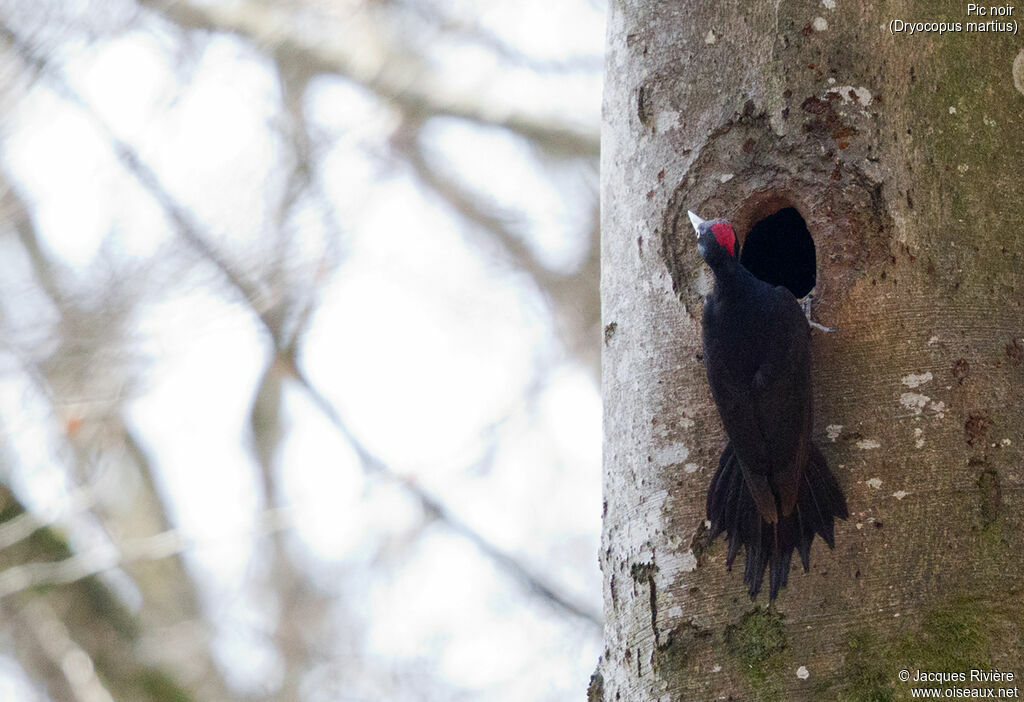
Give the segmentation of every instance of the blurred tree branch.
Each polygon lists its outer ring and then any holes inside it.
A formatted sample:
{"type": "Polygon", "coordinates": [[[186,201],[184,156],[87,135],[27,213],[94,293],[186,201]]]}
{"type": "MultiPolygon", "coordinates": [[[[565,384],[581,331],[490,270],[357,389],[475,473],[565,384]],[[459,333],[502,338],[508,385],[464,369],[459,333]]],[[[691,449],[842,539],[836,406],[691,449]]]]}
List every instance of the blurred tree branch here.
{"type": "MultiPolygon", "coordinates": [[[[114,456],[113,446],[123,449],[116,470],[123,474],[133,474],[140,479],[140,490],[133,503],[132,517],[108,515],[90,487],[80,487],[70,506],[88,507],[109,528],[126,523],[143,532],[170,529],[170,523],[154,479],[150,459],[122,417],[119,398],[100,404],[89,417],[68,416],[66,411],[91,394],[92,372],[75,378],[74,370],[91,366],[66,363],[67,355],[99,356],[97,344],[112,347],[117,316],[110,305],[100,305],[103,321],[92,328],[105,334],[62,334],[61,343],[46,358],[36,359],[27,354],[18,354],[26,372],[50,403],[54,418],[66,417],[65,442],[84,481],[93,480],[82,468],[97,451],[114,456]],[[77,428],[86,418],[95,431],[83,432],[77,428]]],[[[130,548],[122,559],[99,553],[69,553],[60,559],[41,563],[27,562],[5,568],[0,574],[0,597],[32,587],[75,582],[118,566],[154,559],[153,546],[168,539],[167,533],[142,538],[134,553],[130,548]]],[[[144,617],[156,625],[149,635],[186,617],[198,618],[201,609],[193,581],[180,560],[172,559],[146,570],[128,569],[147,603],[144,617]]],[[[12,186],[4,187],[5,210],[13,213],[18,237],[30,260],[34,274],[60,317],[57,325],[72,329],[87,327],[82,321],[95,316],[87,300],[67,294],[59,283],[60,278],[40,243],[27,208],[12,186]]],[[[190,654],[195,676],[190,685],[209,694],[228,699],[227,687],[208,649],[203,646],[190,654]]],[[[51,528],[18,506],[18,511],[0,524],[10,543],[31,541],[51,528]]],[[[164,559],[177,552],[171,551],[159,558],[164,559]]]]}
{"type": "MultiPolygon", "coordinates": [[[[577,358],[598,379],[600,370],[599,347],[594,341],[599,336],[600,314],[597,292],[597,282],[599,278],[599,236],[597,204],[595,199],[592,226],[588,228],[588,242],[582,263],[577,269],[568,273],[556,272],[544,265],[520,236],[513,232],[509,225],[514,216],[483,206],[479,194],[472,192],[457,180],[430,163],[417,139],[408,138],[392,141],[423,184],[464,219],[490,235],[487,243],[496,245],[515,270],[525,273],[553,306],[561,342],[571,356],[577,358]]],[[[418,126],[409,128],[418,132],[418,126]]]]}
{"type": "MultiPolygon", "coordinates": [[[[25,627],[15,627],[14,632],[24,654],[21,659],[31,669],[48,668],[42,679],[48,681],[48,693],[58,700],[72,702],[91,701],[105,689],[120,702],[188,702],[192,698],[160,668],[134,657],[143,631],[139,622],[120,602],[118,597],[96,575],[85,575],[58,592],[42,586],[13,593],[16,597],[0,600],[0,608],[6,620],[13,616],[28,617],[25,627]],[[93,670],[104,680],[102,684],[84,671],[93,670]]],[[[0,569],[5,572],[33,559],[44,557],[60,562],[76,557],[67,542],[50,527],[36,531],[28,538],[0,552],[0,569]]],[[[0,487],[0,525],[25,513],[25,509],[8,489],[0,487]]]]}
{"type": "MultiPolygon", "coordinates": [[[[221,5],[199,5],[182,0],[140,0],[140,4],[150,8],[184,29],[238,34],[258,47],[268,47],[276,61],[301,67],[300,72],[310,76],[321,73],[332,74],[351,80],[368,89],[384,102],[398,105],[405,116],[423,120],[437,116],[457,117],[481,125],[501,127],[520,135],[550,152],[570,156],[598,156],[599,144],[597,134],[554,123],[550,116],[540,118],[513,110],[481,104],[471,96],[452,91],[444,84],[432,79],[428,71],[393,65],[394,58],[402,53],[363,46],[362,56],[357,52],[347,53],[341,41],[315,43],[295,32],[289,14],[270,3],[247,0],[221,5]],[[366,60],[365,56],[375,56],[387,55],[393,62],[366,60]]],[[[368,32],[352,32],[353,39],[359,36],[368,41],[368,32]]],[[[347,18],[351,21],[357,19],[354,13],[347,18]]]]}
{"type": "MultiPolygon", "coordinates": [[[[299,25],[288,3],[242,1],[224,4],[140,0],[144,10],[131,27],[158,16],[189,34],[195,30],[236,35],[268,57],[281,87],[282,119],[274,123],[286,143],[281,194],[266,222],[276,243],[256,265],[245,263],[211,236],[208,226],[166,188],[158,172],[70,85],[58,61],[13,29],[21,24],[0,21],[0,36],[20,59],[23,71],[38,77],[89,120],[124,169],[161,208],[179,239],[226,282],[230,297],[244,303],[273,346],[249,409],[253,453],[262,489],[263,511],[256,514],[256,534],[270,537],[262,585],[275,605],[269,636],[281,657],[281,684],[266,695],[283,700],[301,700],[310,676],[325,665],[324,627],[336,607],[292,549],[289,514],[277,456],[284,435],[282,393],[289,382],[305,394],[355,453],[366,475],[401,486],[427,517],[464,539],[534,597],[594,631],[601,627],[601,613],[565,593],[519,557],[496,546],[450,509],[444,500],[370,451],[323,391],[312,383],[301,366],[301,346],[317,306],[320,282],[288,268],[295,249],[288,227],[303,205],[312,201],[328,235],[320,261],[323,272],[336,266],[341,232],[317,171],[321,145],[311,132],[304,106],[309,81],[318,74],[334,75],[364,87],[402,118],[391,146],[420,182],[472,227],[483,250],[496,250],[512,270],[525,272],[553,309],[563,348],[598,376],[597,201],[591,226],[586,229],[588,251],[575,271],[563,272],[548,267],[509,223],[511,216],[488,209],[467,185],[428,160],[419,139],[424,124],[433,117],[452,117],[477,125],[500,128],[524,138],[548,160],[596,163],[598,136],[554,118],[488,104],[437,79],[423,59],[371,31],[373,2],[354,9],[350,42],[299,25]]],[[[109,540],[104,546],[74,546],[61,536],[53,521],[31,515],[6,491],[15,508],[0,513],[0,611],[17,621],[18,660],[55,702],[158,701],[229,700],[252,696],[230,689],[215,659],[200,598],[201,586],[179,555],[196,544],[173,527],[154,474],[159,472],[126,417],[125,391],[134,379],[111,357],[128,331],[137,293],[115,274],[108,288],[83,296],[69,271],[41,244],[28,208],[15,187],[4,187],[4,208],[41,294],[55,310],[55,347],[44,352],[3,341],[49,406],[62,431],[69,482],[82,485],[68,509],[100,522],[109,540]],[[118,512],[91,491],[91,457],[112,458],[119,475],[138,477],[131,506],[118,512]],[[142,599],[139,614],[127,613],[103,574],[122,570],[131,578],[142,599]],[[188,651],[176,650],[168,630],[183,620],[202,624],[188,651]],[[90,678],[69,662],[78,660],[97,673],[90,678]]],[[[530,63],[496,38],[481,32],[480,42],[508,60],[530,63]]],[[[476,32],[476,28],[441,19],[445,31],[476,32]]]]}
{"type": "MultiPolygon", "coordinates": [[[[296,345],[301,336],[302,326],[296,327],[288,337],[283,337],[278,318],[269,316],[261,304],[256,285],[225,256],[214,248],[202,231],[202,226],[162,185],[158,176],[139,157],[133,147],[114,135],[107,125],[43,58],[36,56],[30,47],[7,27],[0,25],[0,30],[27,62],[37,67],[43,75],[88,116],[106,139],[126,170],[138,178],[139,182],[167,212],[175,226],[176,233],[221,272],[251,308],[274,343],[276,367],[286,369],[357,453],[365,470],[382,476],[401,485],[415,497],[425,511],[474,544],[478,549],[532,592],[569,614],[599,627],[603,619],[600,614],[572,601],[512,557],[504,553],[456,517],[437,499],[416,483],[398,474],[366,449],[350,430],[338,412],[320,391],[312,385],[296,364],[296,345]]],[[[309,307],[304,307],[303,315],[308,317],[309,307]]],[[[269,483],[266,488],[272,493],[274,489],[269,483]]],[[[273,494],[266,496],[273,503],[273,494]]],[[[260,450],[267,451],[271,443],[260,450]]]]}
{"type": "Polygon", "coordinates": [[[403,10],[413,13],[425,23],[437,29],[445,35],[453,35],[458,39],[471,42],[485,48],[508,64],[527,68],[536,73],[568,73],[572,72],[599,73],[603,65],[603,56],[587,56],[562,59],[538,59],[525,53],[502,39],[493,32],[487,30],[478,22],[467,21],[449,10],[444,2],[424,2],[420,0],[389,0],[388,4],[398,6],[403,10]]]}
{"type": "MultiPolygon", "coordinates": [[[[425,186],[450,205],[454,211],[489,235],[514,269],[526,272],[554,307],[561,341],[568,352],[585,364],[595,379],[599,376],[599,358],[600,312],[597,293],[599,246],[597,203],[595,195],[583,265],[569,273],[556,272],[543,265],[520,237],[508,229],[506,218],[482,210],[478,196],[428,162],[416,137],[422,125],[433,116],[456,117],[480,125],[502,128],[527,139],[532,146],[554,157],[580,157],[596,160],[600,148],[596,134],[564,126],[553,126],[550,116],[540,119],[523,114],[492,112],[472,96],[453,94],[442,84],[432,80],[429,72],[422,68],[391,65],[394,56],[405,55],[393,47],[369,49],[368,54],[387,56],[376,63],[358,60],[355,51],[345,52],[346,42],[314,43],[291,30],[292,19],[271,4],[246,1],[228,5],[200,6],[184,1],[142,0],[142,4],[157,11],[183,29],[235,33],[265,51],[278,67],[286,105],[293,116],[293,135],[300,154],[308,154],[309,141],[301,127],[301,96],[309,80],[318,73],[334,74],[353,81],[372,91],[384,104],[393,105],[402,114],[401,137],[391,141],[425,186]]],[[[366,42],[367,32],[351,32],[366,42]]]]}
{"type": "MultiPolygon", "coordinates": [[[[0,570],[0,599],[45,586],[68,585],[136,563],[169,559],[208,542],[199,542],[187,537],[177,529],[170,529],[150,536],[129,538],[101,547],[78,551],[58,560],[22,562],[0,570]]],[[[215,541],[243,542],[248,539],[274,535],[292,529],[294,525],[291,508],[273,508],[257,514],[254,526],[242,532],[230,532],[219,534],[215,541]]],[[[34,530],[28,538],[54,527],[44,526],[34,530]]],[[[23,512],[12,520],[28,514],[23,512]]]]}

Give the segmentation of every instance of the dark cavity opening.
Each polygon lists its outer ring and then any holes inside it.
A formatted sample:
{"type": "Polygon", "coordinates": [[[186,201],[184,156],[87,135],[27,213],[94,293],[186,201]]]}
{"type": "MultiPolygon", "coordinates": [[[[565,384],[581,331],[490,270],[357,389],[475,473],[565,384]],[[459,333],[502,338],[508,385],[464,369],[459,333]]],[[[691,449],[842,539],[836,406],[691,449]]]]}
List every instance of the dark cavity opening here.
{"type": "Polygon", "coordinates": [[[812,290],[816,282],[816,256],[814,243],[804,219],[794,207],[787,207],[753,224],[743,243],[740,258],[742,265],[759,279],[774,285],[784,285],[798,298],[802,298],[812,290]]]}

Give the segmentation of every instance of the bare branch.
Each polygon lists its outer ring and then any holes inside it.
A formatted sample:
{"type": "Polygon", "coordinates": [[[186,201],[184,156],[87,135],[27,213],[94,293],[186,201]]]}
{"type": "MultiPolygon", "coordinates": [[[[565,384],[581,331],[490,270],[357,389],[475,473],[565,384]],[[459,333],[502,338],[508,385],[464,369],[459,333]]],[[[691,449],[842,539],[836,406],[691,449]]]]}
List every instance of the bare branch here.
{"type": "MultiPolygon", "coordinates": [[[[57,522],[57,518],[45,520],[31,511],[26,511],[4,522],[0,522],[0,549],[5,549],[28,538],[38,530],[51,526],[57,522]]],[[[101,474],[100,478],[92,484],[83,487],[75,491],[69,498],[66,512],[72,514],[86,511],[96,503],[100,484],[107,474],[101,474]]]]}
{"type": "MultiPolygon", "coordinates": [[[[136,516],[132,523],[162,530],[169,530],[170,522],[154,480],[152,464],[145,450],[126,423],[118,408],[111,408],[93,423],[104,426],[100,434],[68,431],[66,435],[67,445],[80,464],[91,464],[95,449],[107,452],[123,450],[123,456],[144,485],[131,504],[136,516]]],[[[148,622],[170,624],[178,619],[196,617],[201,609],[193,582],[181,561],[167,560],[158,573],[151,571],[130,573],[146,600],[148,622]]],[[[38,234],[30,215],[14,188],[8,187],[6,196],[16,215],[19,240],[27,252],[33,271],[43,290],[59,313],[62,327],[77,328],[83,326],[82,315],[91,315],[93,311],[77,297],[61,291],[55,271],[59,270],[39,243],[38,234]]],[[[228,699],[230,692],[209,647],[195,647],[189,656],[188,677],[197,689],[217,699],[228,699]]],[[[64,397],[55,390],[51,375],[67,367],[59,351],[51,355],[53,362],[44,363],[45,369],[13,347],[9,351],[17,358],[24,372],[47,399],[58,417],[66,405],[64,397]]],[[[66,508],[68,516],[93,510],[106,526],[111,521],[98,498],[109,480],[116,477],[114,470],[102,470],[73,493],[66,508]]],[[[45,520],[26,509],[0,524],[0,548],[12,548],[48,528],[55,520],[45,520]]],[[[109,334],[86,342],[89,349],[95,344],[109,344],[109,334]]],[[[47,566],[35,572],[45,580],[47,566]]],[[[101,308],[105,316],[111,316],[110,305],[101,308]]],[[[57,571],[59,577],[68,577],[70,570],[57,571]]],[[[29,557],[37,556],[28,544],[29,557]]],[[[47,532],[43,531],[39,537],[47,541],[47,532]]],[[[95,623],[87,622],[83,626],[94,627],[95,623]]],[[[91,573],[69,580],[74,582],[91,573]]],[[[91,471],[79,471],[84,475],[89,476],[91,471]]]]}
{"type": "Polygon", "coordinates": [[[72,691],[77,702],[115,702],[113,697],[96,674],[92,657],[72,639],[70,633],[51,606],[45,600],[37,598],[27,603],[18,616],[33,633],[38,644],[55,666],[60,669],[66,679],[68,689],[72,691]]]}
{"type": "MultiPolygon", "coordinates": [[[[384,461],[370,452],[349,429],[335,407],[309,381],[296,365],[291,349],[284,349],[277,328],[261,313],[254,285],[247,280],[207,242],[201,225],[163,187],[155,173],[141,160],[134,149],[114,135],[106,124],[45,60],[36,56],[30,47],[5,26],[0,25],[0,35],[5,36],[22,56],[57,86],[60,93],[83,110],[97,126],[127,170],[131,172],[169,214],[180,236],[218,268],[252,308],[274,341],[278,359],[357,453],[365,470],[382,476],[399,484],[418,500],[423,509],[458,534],[468,540],[504,571],[526,585],[527,589],[564,612],[598,627],[603,626],[600,614],[562,594],[538,575],[491,543],[454,515],[437,499],[414,481],[393,471],[384,461]]],[[[66,571],[56,571],[45,564],[39,564],[40,578],[83,577],[89,574],[72,557],[66,571]]],[[[98,564],[102,571],[116,566],[120,561],[116,555],[106,554],[106,562],[98,564]]],[[[20,571],[7,576],[15,583],[6,587],[15,587],[27,577],[20,571]]],[[[0,597],[6,591],[2,574],[0,574],[0,597]]],[[[177,2],[173,7],[188,6],[177,2]]]]}
{"type": "Polygon", "coordinates": [[[528,55],[508,43],[493,32],[484,28],[480,22],[474,22],[458,17],[442,3],[429,3],[401,1],[391,3],[400,6],[446,34],[456,36],[457,40],[473,42],[487,49],[507,63],[527,68],[538,73],[566,73],[583,72],[598,74],[603,70],[603,55],[585,55],[561,59],[539,59],[528,55]]]}
{"type": "Polygon", "coordinates": [[[21,58],[48,80],[50,84],[61,97],[78,107],[108,142],[120,162],[161,206],[172,222],[183,239],[218,268],[249,301],[258,300],[257,287],[250,281],[208,241],[199,235],[200,227],[188,210],[180,205],[165,189],[156,174],[138,155],[135,149],[117,136],[77,91],[72,88],[57,71],[26,42],[5,24],[0,23],[0,35],[10,43],[21,58]]]}
{"type": "Polygon", "coordinates": [[[292,509],[276,507],[258,514],[253,528],[234,532],[223,532],[214,539],[197,540],[187,537],[179,529],[171,529],[151,536],[127,539],[112,547],[101,547],[81,551],[61,560],[27,563],[10,567],[0,573],[0,600],[31,588],[47,585],[66,585],[133,563],[164,560],[201,545],[261,537],[294,527],[292,509]]]}
{"type": "Polygon", "coordinates": [[[464,219],[490,235],[489,243],[494,244],[515,267],[529,275],[539,291],[547,297],[559,318],[561,341],[571,354],[585,363],[595,377],[599,377],[599,359],[595,353],[600,325],[600,312],[597,288],[599,277],[599,230],[596,205],[587,252],[579,269],[567,274],[552,271],[543,264],[509,225],[515,215],[486,209],[479,204],[480,198],[456,179],[430,163],[416,139],[407,137],[396,144],[423,184],[430,189],[464,219]]]}
{"type": "MultiPolygon", "coordinates": [[[[330,613],[330,604],[326,595],[310,585],[293,560],[283,534],[275,534],[268,545],[270,565],[266,578],[277,596],[278,604],[274,628],[274,638],[282,663],[281,681],[274,698],[287,702],[302,700],[302,679],[315,658],[316,646],[310,642],[316,637],[318,624],[330,613]]],[[[279,505],[284,499],[275,460],[284,433],[281,425],[283,376],[279,364],[273,361],[263,374],[253,401],[250,413],[250,424],[256,459],[260,473],[264,505],[279,505]]]]}
{"type": "Polygon", "coordinates": [[[352,433],[333,404],[314,387],[297,367],[292,364],[292,372],[297,382],[330,421],[356,453],[365,469],[400,485],[419,502],[424,511],[470,542],[483,554],[525,586],[528,590],[562,611],[598,627],[603,626],[603,618],[601,614],[561,593],[557,589],[516,559],[495,546],[455,515],[441,502],[415,481],[393,470],[381,459],[374,454],[352,433]]]}
{"type": "Polygon", "coordinates": [[[250,41],[257,46],[273,47],[276,55],[284,55],[301,64],[312,74],[322,73],[335,74],[353,81],[367,88],[381,99],[399,106],[404,114],[424,120],[437,116],[449,116],[484,125],[502,127],[528,138],[554,153],[581,156],[598,156],[599,140],[595,133],[585,132],[568,125],[557,125],[550,116],[541,119],[512,109],[480,104],[472,95],[454,93],[428,75],[421,75],[415,82],[404,76],[346,54],[343,42],[315,44],[293,32],[291,18],[270,4],[248,0],[227,4],[199,5],[181,0],[141,0],[141,4],[154,10],[183,28],[233,33],[250,41]]]}

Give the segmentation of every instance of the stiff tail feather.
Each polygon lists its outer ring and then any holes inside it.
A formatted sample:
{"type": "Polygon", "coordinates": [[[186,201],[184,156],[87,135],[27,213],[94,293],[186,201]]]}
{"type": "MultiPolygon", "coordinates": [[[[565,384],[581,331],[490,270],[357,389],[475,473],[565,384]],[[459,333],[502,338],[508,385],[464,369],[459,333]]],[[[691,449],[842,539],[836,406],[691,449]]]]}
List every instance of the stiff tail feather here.
{"type": "Polygon", "coordinates": [[[753,600],[761,589],[765,571],[769,570],[769,598],[774,601],[780,588],[786,586],[794,549],[798,552],[805,572],[809,570],[809,552],[815,534],[819,535],[830,548],[834,547],[834,518],[848,518],[848,511],[844,495],[819,449],[812,444],[808,463],[802,472],[796,504],[790,516],[781,516],[776,524],[769,524],[762,519],[749,489],[744,480],[741,467],[730,442],[724,449],[707,495],[706,512],[711,525],[709,541],[725,531],[728,545],[726,564],[730,569],[742,544],[745,551],[744,583],[748,585],[750,595],[753,600]]]}

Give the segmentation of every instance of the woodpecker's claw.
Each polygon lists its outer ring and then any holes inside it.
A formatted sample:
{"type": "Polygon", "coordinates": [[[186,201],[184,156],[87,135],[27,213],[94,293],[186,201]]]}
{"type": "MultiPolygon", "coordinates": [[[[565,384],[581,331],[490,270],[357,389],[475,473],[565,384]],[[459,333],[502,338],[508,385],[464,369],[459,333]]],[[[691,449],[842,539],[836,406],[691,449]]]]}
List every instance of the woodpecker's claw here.
{"type": "Polygon", "coordinates": [[[802,299],[800,303],[808,322],[811,327],[827,333],[832,333],[837,331],[837,328],[830,328],[816,322],[811,319],[811,302],[814,294],[809,294],[802,299]]]}

